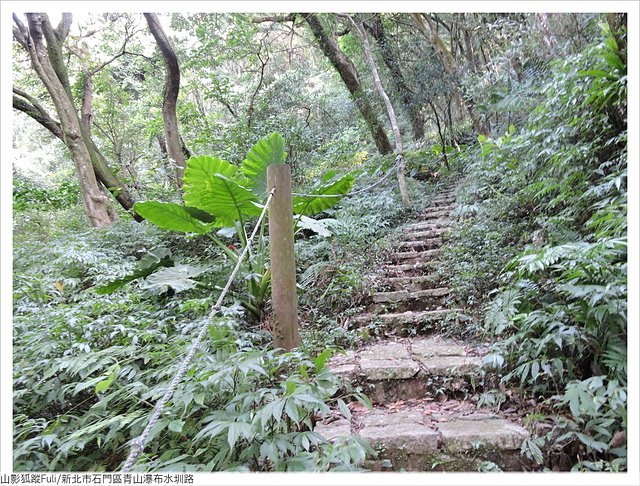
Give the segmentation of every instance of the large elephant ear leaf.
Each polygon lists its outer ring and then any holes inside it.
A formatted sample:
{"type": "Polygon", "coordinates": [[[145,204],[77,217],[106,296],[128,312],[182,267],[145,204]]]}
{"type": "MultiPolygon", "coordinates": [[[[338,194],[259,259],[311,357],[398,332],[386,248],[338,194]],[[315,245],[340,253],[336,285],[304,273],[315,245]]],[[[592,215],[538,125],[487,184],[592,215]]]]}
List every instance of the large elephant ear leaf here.
{"type": "Polygon", "coordinates": [[[327,178],[326,176],[322,178],[320,185],[309,189],[309,195],[301,196],[294,196],[293,201],[293,209],[294,213],[304,215],[311,215],[319,213],[330,208],[338,203],[344,195],[348,194],[352,187],[356,176],[348,174],[338,178],[327,178]],[[334,195],[336,197],[326,197],[334,195]]]}
{"type": "Polygon", "coordinates": [[[202,234],[208,233],[211,229],[210,225],[191,214],[190,208],[174,203],[167,203],[155,201],[136,202],[133,209],[141,216],[155,225],[163,229],[202,234]]]}
{"type": "Polygon", "coordinates": [[[256,216],[260,214],[261,210],[259,206],[257,197],[247,188],[240,185],[236,181],[221,174],[216,174],[208,177],[207,184],[207,190],[199,193],[197,198],[188,198],[185,193],[185,202],[190,205],[198,208],[215,217],[216,226],[234,226],[235,222],[243,219],[243,216],[256,216]]]}
{"type": "Polygon", "coordinates": [[[184,202],[188,205],[200,209],[206,209],[199,205],[200,198],[211,191],[211,180],[214,175],[219,174],[228,177],[232,177],[237,174],[239,168],[226,161],[214,157],[206,156],[193,156],[187,162],[185,172],[183,178],[184,202]]]}
{"type": "Polygon", "coordinates": [[[149,251],[139,260],[133,270],[128,274],[105,285],[95,288],[97,294],[102,295],[111,294],[131,281],[146,277],[155,271],[158,267],[169,267],[174,265],[170,250],[163,248],[159,248],[149,251]]]}
{"type": "Polygon", "coordinates": [[[281,164],[285,161],[284,139],[279,133],[275,132],[258,141],[249,151],[240,168],[245,177],[250,181],[252,192],[258,196],[263,196],[267,190],[267,167],[272,164],[281,164]]]}

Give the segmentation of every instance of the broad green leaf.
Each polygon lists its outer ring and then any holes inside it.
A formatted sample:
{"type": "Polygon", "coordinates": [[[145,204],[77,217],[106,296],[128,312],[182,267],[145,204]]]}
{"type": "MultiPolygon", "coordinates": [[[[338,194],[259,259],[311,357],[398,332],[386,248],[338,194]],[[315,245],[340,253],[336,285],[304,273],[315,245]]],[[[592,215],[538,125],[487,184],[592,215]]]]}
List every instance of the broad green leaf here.
{"type": "Polygon", "coordinates": [[[333,233],[326,228],[331,224],[336,222],[336,220],[327,218],[328,219],[317,220],[300,214],[300,218],[296,218],[296,223],[299,228],[307,229],[312,231],[323,237],[329,237],[333,233]]]}
{"type": "Polygon", "coordinates": [[[331,349],[326,349],[321,353],[314,359],[315,369],[315,373],[320,373],[325,367],[326,362],[328,361],[332,354],[333,353],[331,349]]]}
{"type": "Polygon", "coordinates": [[[115,377],[111,375],[106,379],[104,380],[99,382],[95,387],[95,393],[97,394],[102,392],[108,389],[113,382],[115,377]]]}
{"type": "Polygon", "coordinates": [[[337,403],[340,411],[344,418],[348,419],[346,420],[351,420],[351,412],[350,410],[346,404],[342,399],[338,399],[337,403]]]}
{"type": "Polygon", "coordinates": [[[354,398],[368,409],[372,409],[373,405],[371,401],[364,393],[360,392],[356,392],[355,394],[354,392],[354,398]]]}
{"type": "Polygon", "coordinates": [[[217,174],[232,178],[238,174],[238,168],[226,161],[210,156],[196,156],[191,158],[187,161],[183,179],[184,200],[188,205],[193,206],[199,209],[205,209],[197,205],[188,201],[197,200],[199,195],[208,192],[208,182],[210,178],[217,174]]]}
{"type": "Polygon", "coordinates": [[[159,227],[165,229],[190,233],[206,234],[210,230],[209,226],[197,218],[192,215],[187,207],[173,203],[167,203],[155,201],[147,201],[145,202],[139,202],[134,205],[134,210],[142,217],[159,227]]]}
{"type": "Polygon", "coordinates": [[[168,425],[168,429],[172,431],[177,433],[181,433],[184,425],[186,421],[180,420],[172,420],[168,425]]]}
{"type": "Polygon", "coordinates": [[[285,406],[285,411],[287,415],[290,419],[296,423],[300,421],[301,417],[298,408],[293,399],[287,399],[285,406]]]}
{"type": "Polygon", "coordinates": [[[206,175],[207,178],[199,183],[198,190],[192,190],[184,195],[186,204],[199,208],[216,217],[217,226],[234,226],[235,222],[240,220],[245,216],[256,216],[260,214],[261,208],[257,205],[258,199],[250,190],[242,186],[232,179],[222,174],[206,175]]]}
{"type": "Polygon", "coordinates": [[[158,293],[165,292],[170,286],[175,292],[179,292],[193,288],[197,285],[196,281],[192,280],[193,277],[196,277],[205,272],[208,268],[188,265],[178,264],[172,267],[164,268],[146,278],[142,286],[143,288],[150,289],[158,293]]]}
{"type": "Polygon", "coordinates": [[[230,448],[232,449],[237,441],[241,436],[247,439],[251,438],[251,425],[247,423],[241,422],[233,422],[229,424],[228,435],[228,443],[230,448]]]}
{"type": "Polygon", "coordinates": [[[98,377],[96,377],[86,382],[78,383],[75,385],[73,393],[74,395],[85,389],[89,388],[96,385],[96,384],[100,382],[104,379],[104,375],[98,377]]]}
{"type": "Polygon", "coordinates": [[[348,174],[341,177],[337,180],[333,179],[319,186],[311,188],[308,196],[294,196],[293,201],[293,210],[295,214],[309,215],[316,214],[326,210],[337,204],[341,199],[345,195],[350,191],[353,185],[355,178],[352,174],[348,174]],[[337,197],[326,197],[334,194],[337,197]]]}
{"type": "Polygon", "coordinates": [[[279,133],[275,132],[258,141],[250,150],[243,161],[241,167],[242,173],[249,179],[251,188],[254,194],[258,196],[263,196],[267,191],[267,176],[266,172],[269,165],[283,163],[286,155],[284,149],[284,139],[279,133]]]}
{"type": "Polygon", "coordinates": [[[127,283],[140,278],[144,278],[151,274],[160,266],[167,267],[172,266],[173,262],[170,250],[163,248],[159,248],[147,252],[136,265],[133,271],[129,274],[108,284],[95,289],[96,293],[100,295],[110,294],[127,283]]]}
{"type": "Polygon", "coordinates": [[[199,220],[206,223],[210,223],[214,222],[215,218],[211,215],[205,211],[196,208],[190,207],[184,207],[190,215],[199,220]]]}
{"type": "Polygon", "coordinates": [[[96,394],[106,391],[116,379],[118,374],[120,370],[120,366],[116,364],[111,366],[109,374],[106,379],[96,384],[95,389],[96,394]]]}

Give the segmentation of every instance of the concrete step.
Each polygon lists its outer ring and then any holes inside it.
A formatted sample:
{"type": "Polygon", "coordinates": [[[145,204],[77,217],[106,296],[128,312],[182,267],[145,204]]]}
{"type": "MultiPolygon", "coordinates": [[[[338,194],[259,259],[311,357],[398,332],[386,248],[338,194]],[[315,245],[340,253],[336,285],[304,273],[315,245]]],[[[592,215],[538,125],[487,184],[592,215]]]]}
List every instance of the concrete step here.
{"type": "Polygon", "coordinates": [[[431,205],[427,207],[423,210],[423,213],[427,213],[433,211],[452,211],[457,206],[454,204],[435,204],[431,203],[431,205]]]}
{"type": "Polygon", "coordinates": [[[429,259],[427,260],[418,260],[407,263],[401,264],[396,264],[384,265],[380,268],[388,274],[399,276],[410,276],[408,275],[398,275],[402,273],[421,271],[424,270],[432,270],[436,268],[438,262],[435,260],[429,259]]]}
{"type": "Polygon", "coordinates": [[[452,204],[456,201],[456,197],[454,196],[438,196],[433,198],[430,202],[430,204],[441,204],[443,203],[448,204],[452,204]]]}
{"type": "Polygon", "coordinates": [[[343,418],[326,425],[321,422],[313,429],[331,441],[353,434],[367,440],[378,455],[367,462],[368,468],[375,471],[443,471],[476,472],[483,461],[492,461],[504,471],[521,471],[529,466],[520,458],[520,448],[529,435],[526,429],[516,422],[499,414],[468,411],[454,412],[444,410],[438,414],[438,408],[429,403],[414,402],[400,408],[378,407],[352,414],[351,421],[343,418]]]}
{"type": "Polygon", "coordinates": [[[421,290],[416,291],[402,290],[390,292],[377,292],[372,294],[373,301],[377,303],[384,303],[399,302],[411,300],[424,299],[444,296],[450,294],[450,288],[440,288],[421,290]]]}
{"type": "Polygon", "coordinates": [[[436,219],[446,217],[448,217],[451,212],[450,210],[442,210],[438,209],[436,210],[432,210],[426,211],[421,214],[421,218],[424,220],[436,219]]]}
{"type": "Polygon", "coordinates": [[[392,277],[377,279],[376,284],[377,288],[392,288],[400,290],[421,290],[426,285],[435,284],[439,279],[433,275],[420,275],[422,276],[392,277]]]}
{"type": "Polygon", "coordinates": [[[459,378],[476,374],[482,364],[481,357],[472,354],[475,350],[453,340],[437,336],[429,337],[380,341],[332,358],[328,365],[331,371],[363,386],[365,392],[374,402],[381,403],[401,399],[435,397],[438,393],[438,380],[445,378],[459,378]]]}
{"type": "Polygon", "coordinates": [[[390,258],[394,261],[399,261],[421,259],[429,259],[437,257],[439,253],[439,249],[429,249],[431,250],[419,251],[397,252],[389,254],[390,258]]]}
{"type": "Polygon", "coordinates": [[[425,230],[418,230],[405,233],[405,237],[407,241],[413,241],[421,239],[428,239],[432,238],[437,237],[451,230],[449,227],[436,227],[436,228],[425,230]]]}
{"type": "Polygon", "coordinates": [[[391,332],[417,334],[422,334],[431,332],[435,329],[444,325],[450,322],[457,322],[460,317],[461,309],[436,309],[434,310],[427,310],[400,312],[393,312],[381,314],[363,314],[353,317],[350,322],[356,326],[362,327],[377,323],[381,326],[388,328],[391,332]]]}
{"type": "Polygon", "coordinates": [[[422,221],[408,225],[405,229],[405,234],[408,233],[410,234],[415,232],[433,229],[447,228],[451,226],[452,221],[449,219],[434,219],[432,220],[422,221]]]}
{"type": "Polygon", "coordinates": [[[442,244],[442,238],[426,238],[428,239],[409,241],[402,241],[396,245],[396,249],[400,250],[407,249],[421,249],[426,248],[431,249],[440,247],[442,244]]]}

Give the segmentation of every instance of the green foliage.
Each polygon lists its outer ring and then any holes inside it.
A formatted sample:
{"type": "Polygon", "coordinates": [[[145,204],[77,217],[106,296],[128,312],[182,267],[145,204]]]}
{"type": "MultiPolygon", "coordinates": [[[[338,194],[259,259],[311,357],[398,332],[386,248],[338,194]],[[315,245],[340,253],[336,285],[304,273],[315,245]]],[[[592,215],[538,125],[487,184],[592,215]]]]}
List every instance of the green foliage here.
{"type": "Polygon", "coordinates": [[[43,188],[30,182],[14,176],[13,191],[13,208],[17,211],[21,211],[38,208],[40,210],[62,209],[76,204],[78,200],[79,189],[76,181],[64,181],[53,188],[43,188]]]}
{"type": "Polygon", "coordinates": [[[139,215],[161,228],[170,230],[187,232],[192,233],[205,234],[211,229],[200,218],[194,217],[191,208],[173,203],[165,203],[157,201],[136,202],[135,209],[139,215]]]}
{"type": "MultiPolygon", "coordinates": [[[[211,324],[209,345],[199,353],[184,383],[175,393],[167,414],[152,432],[147,452],[137,470],[176,471],[262,470],[266,471],[351,469],[362,463],[369,448],[363,442],[349,440],[333,445],[312,430],[315,417],[329,411],[329,405],[337,403],[338,380],[323,367],[327,354],[312,360],[299,353],[278,354],[261,346],[264,336],[241,333],[233,330],[227,317],[211,324]]],[[[67,333],[77,333],[85,325],[78,321],[60,319],[53,336],[43,339],[43,330],[33,322],[20,329],[14,388],[16,406],[14,465],[15,470],[115,470],[126,457],[126,442],[141,432],[149,413],[149,401],[157,400],[170,380],[180,357],[190,345],[190,338],[181,334],[146,334],[138,319],[129,319],[117,325],[119,332],[105,334],[111,338],[96,351],[93,335],[65,351],[67,333]],[[144,338],[131,341],[131,335],[144,338]]],[[[153,318],[147,332],[158,326],[153,318]]]]}
{"type": "Polygon", "coordinates": [[[158,248],[158,249],[147,252],[134,267],[133,272],[126,276],[115,280],[104,286],[96,288],[96,294],[109,294],[122,287],[127,283],[134,280],[148,276],[160,267],[167,267],[173,265],[170,251],[164,248],[158,248]]]}
{"type": "Polygon", "coordinates": [[[316,214],[325,211],[338,203],[343,195],[350,191],[356,176],[351,174],[343,175],[338,174],[337,171],[329,171],[313,186],[307,189],[311,195],[299,196],[294,196],[293,201],[293,210],[295,214],[309,215],[316,214]],[[333,195],[337,197],[325,197],[333,195]]]}
{"type": "Polygon", "coordinates": [[[542,440],[572,455],[578,454],[583,468],[616,470],[625,467],[626,449],[608,446],[615,434],[626,430],[627,335],[626,110],[626,74],[615,40],[605,27],[603,42],[557,64],[541,92],[546,100],[533,112],[521,132],[511,129],[500,138],[479,137],[478,161],[468,168],[469,180],[461,194],[466,204],[457,210],[462,227],[450,252],[458,295],[472,304],[483,294],[493,293],[493,301],[485,308],[484,331],[499,338],[488,361],[502,369],[502,383],[518,385],[525,393],[545,399],[572,414],[562,434],[550,434],[542,440]],[[503,288],[499,290],[495,286],[500,268],[503,288]]]}
{"type": "MultiPolygon", "coordinates": [[[[260,197],[264,197],[266,188],[266,173],[268,165],[284,162],[284,140],[277,132],[259,140],[249,152],[239,168],[223,160],[207,156],[190,157],[184,175],[184,200],[187,206],[156,201],[137,202],[134,209],[148,221],[164,229],[207,235],[231,261],[236,262],[239,255],[246,246],[248,238],[245,223],[261,213],[260,197]],[[222,235],[237,235],[239,239],[237,246],[227,244],[212,233],[214,228],[230,228],[234,231],[223,231],[222,235]]],[[[255,248],[244,265],[248,294],[244,304],[257,318],[261,317],[270,285],[270,270],[267,264],[267,246],[263,221],[255,248]]],[[[355,176],[349,174],[339,177],[333,172],[329,172],[312,188],[310,196],[297,196],[294,202],[294,212],[302,216],[318,213],[334,206],[351,188],[355,176]],[[319,197],[325,195],[336,195],[336,197],[319,197]]],[[[319,231],[326,236],[330,235],[326,228],[306,217],[303,221],[305,228],[319,231]]],[[[189,286],[192,281],[180,280],[189,286]]]]}

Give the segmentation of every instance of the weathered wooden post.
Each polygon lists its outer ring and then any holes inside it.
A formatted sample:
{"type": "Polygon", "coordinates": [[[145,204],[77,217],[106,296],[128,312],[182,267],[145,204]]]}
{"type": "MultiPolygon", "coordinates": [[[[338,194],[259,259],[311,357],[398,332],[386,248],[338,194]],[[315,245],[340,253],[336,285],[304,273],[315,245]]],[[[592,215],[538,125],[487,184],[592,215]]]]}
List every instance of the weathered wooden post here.
{"type": "Polygon", "coordinates": [[[299,346],[296,279],[296,270],[294,248],[294,237],[291,182],[291,175],[290,166],[286,164],[274,164],[267,167],[267,181],[269,190],[275,187],[275,192],[269,208],[269,230],[270,248],[273,320],[274,347],[289,350],[299,346]]]}

